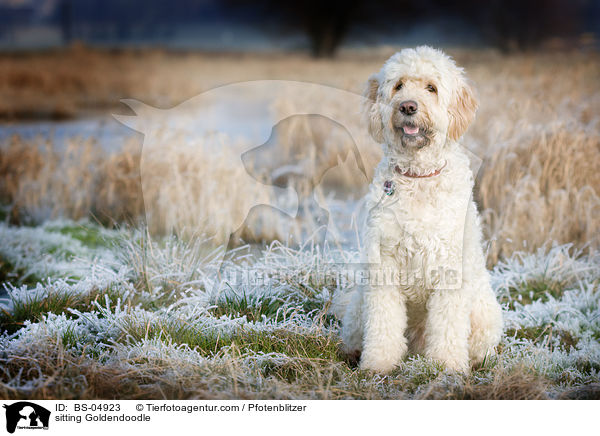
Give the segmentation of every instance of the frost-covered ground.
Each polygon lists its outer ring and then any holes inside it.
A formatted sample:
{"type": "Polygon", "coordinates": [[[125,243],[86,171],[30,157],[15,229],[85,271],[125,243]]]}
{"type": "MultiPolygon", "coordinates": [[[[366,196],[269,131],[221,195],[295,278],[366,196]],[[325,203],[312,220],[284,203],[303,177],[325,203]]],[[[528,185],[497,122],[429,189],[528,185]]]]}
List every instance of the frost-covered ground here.
{"type": "Polygon", "coordinates": [[[0,226],[0,281],[5,282],[0,317],[0,398],[444,398],[599,398],[600,390],[600,254],[579,252],[567,245],[547,247],[532,254],[518,254],[494,267],[492,274],[493,286],[504,308],[505,334],[497,354],[467,376],[449,373],[421,356],[412,356],[390,376],[374,376],[349,365],[339,353],[338,321],[334,315],[336,299],[352,285],[337,269],[345,263],[358,260],[357,252],[335,248],[321,250],[309,245],[301,249],[291,249],[276,243],[246,256],[241,251],[219,271],[217,251],[206,241],[183,242],[174,238],[155,240],[139,229],[108,230],[90,223],[55,221],[36,227],[0,226]]]}

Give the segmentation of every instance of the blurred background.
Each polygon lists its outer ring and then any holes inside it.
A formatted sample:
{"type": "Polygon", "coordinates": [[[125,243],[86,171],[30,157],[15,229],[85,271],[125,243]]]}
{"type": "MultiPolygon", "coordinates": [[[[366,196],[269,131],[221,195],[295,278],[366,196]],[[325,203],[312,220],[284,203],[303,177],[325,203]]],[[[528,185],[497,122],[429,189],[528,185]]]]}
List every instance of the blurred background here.
{"type": "MultiPolygon", "coordinates": [[[[107,226],[144,222],[152,210],[151,232],[161,234],[191,230],[214,236],[219,243],[226,241],[230,222],[255,193],[237,183],[233,162],[239,162],[241,152],[254,144],[239,135],[239,121],[221,109],[223,121],[217,138],[212,131],[197,135],[193,147],[165,127],[160,154],[146,154],[144,164],[153,178],[140,178],[143,136],[117,122],[110,114],[134,115],[119,100],[132,97],[156,108],[168,109],[217,86],[250,80],[282,79],[306,81],[360,93],[367,79],[391,54],[405,47],[427,44],[444,49],[464,68],[478,91],[480,106],[477,119],[463,143],[484,162],[477,177],[476,198],[482,211],[489,266],[518,250],[531,251],[557,241],[583,248],[597,248],[600,241],[599,115],[600,111],[599,61],[600,2],[595,0],[387,1],[309,1],[298,3],[264,0],[170,0],[0,0],[0,201],[3,221],[16,225],[35,225],[50,219],[93,219],[107,226]]],[[[322,119],[295,116],[279,124],[270,141],[279,147],[274,159],[261,159],[259,172],[264,182],[293,187],[300,193],[317,187],[318,207],[313,203],[302,208],[304,219],[327,209],[331,233],[339,237],[343,246],[355,232],[354,212],[368,183],[352,156],[340,164],[340,150],[349,150],[353,140],[341,127],[322,119]],[[302,163],[289,169],[289,162],[302,163]]],[[[300,219],[291,227],[275,218],[257,217],[243,237],[249,242],[263,242],[311,232],[300,219]]],[[[289,112],[320,95],[281,95],[268,106],[270,113],[289,112]]],[[[244,122],[271,129],[271,116],[256,112],[244,122]]],[[[364,158],[368,174],[381,155],[375,143],[364,158]]],[[[349,111],[338,102],[322,100],[332,110],[349,111]]],[[[361,123],[357,110],[352,122],[361,123]]]]}
{"type": "Polygon", "coordinates": [[[213,51],[305,51],[317,56],[330,57],[343,48],[354,48],[385,44],[413,44],[456,45],[472,47],[491,46],[506,51],[537,49],[546,46],[570,47],[584,45],[597,47],[597,33],[600,26],[600,2],[593,0],[494,0],[484,3],[473,0],[452,1],[430,0],[415,2],[401,0],[372,2],[358,0],[289,2],[269,0],[248,1],[240,0],[181,0],[174,2],[159,0],[138,1],[129,0],[0,0],[0,42],[5,50],[34,49],[66,46],[77,40],[93,46],[116,47],[160,46],[168,48],[213,51]]]}

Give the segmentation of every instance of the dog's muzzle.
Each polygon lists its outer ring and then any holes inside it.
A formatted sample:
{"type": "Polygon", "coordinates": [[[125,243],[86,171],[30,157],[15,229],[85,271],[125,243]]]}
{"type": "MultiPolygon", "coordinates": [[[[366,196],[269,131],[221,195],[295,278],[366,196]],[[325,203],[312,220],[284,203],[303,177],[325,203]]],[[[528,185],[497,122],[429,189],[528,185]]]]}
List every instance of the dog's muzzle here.
{"type": "Polygon", "coordinates": [[[426,146],[430,143],[431,132],[425,127],[411,123],[402,123],[398,125],[395,124],[395,133],[403,147],[420,149],[426,146]]]}
{"type": "Polygon", "coordinates": [[[397,141],[405,148],[414,148],[419,149],[428,145],[431,140],[431,132],[424,121],[419,110],[419,106],[417,102],[413,100],[405,100],[398,104],[393,113],[392,119],[392,123],[397,141]]]}

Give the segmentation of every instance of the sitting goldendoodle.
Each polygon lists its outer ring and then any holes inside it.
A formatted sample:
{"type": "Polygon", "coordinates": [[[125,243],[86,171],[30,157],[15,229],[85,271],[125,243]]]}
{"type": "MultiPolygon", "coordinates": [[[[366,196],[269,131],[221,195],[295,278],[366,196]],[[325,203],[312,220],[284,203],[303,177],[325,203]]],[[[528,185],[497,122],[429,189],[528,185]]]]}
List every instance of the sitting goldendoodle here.
{"type": "Polygon", "coordinates": [[[342,337],[346,352],[360,358],[360,368],[380,372],[389,372],[401,363],[407,352],[423,354],[442,363],[451,370],[468,371],[471,363],[481,362],[499,342],[502,331],[501,309],[491,288],[483,250],[479,216],[472,195],[474,181],[468,157],[458,141],[474,118],[477,103],[461,68],[457,67],[452,59],[440,51],[429,47],[401,50],[390,58],[379,71],[369,79],[365,97],[369,133],[383,146],[384,156],[377,168],[367,198],[368,216],[364,234],[365,260],[369,266],[369,284],[358,288],[352,296],[343,319],[342,337]]]}

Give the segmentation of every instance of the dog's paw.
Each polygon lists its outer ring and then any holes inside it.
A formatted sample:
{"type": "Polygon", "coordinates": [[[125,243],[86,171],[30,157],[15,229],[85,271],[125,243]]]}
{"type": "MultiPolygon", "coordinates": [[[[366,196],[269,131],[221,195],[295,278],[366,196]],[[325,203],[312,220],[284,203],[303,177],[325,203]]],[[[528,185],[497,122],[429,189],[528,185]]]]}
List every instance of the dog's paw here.
{"type": "Polygon", "coordinates": [[[365,358],[364,353],[359,366],[361,370],[373,372],[375,373],[386,374],[391,372],[399,366],[399,362],[388,360],[381,359],[365,358]]]}
{"type": "Polygon", "coordinates": [[[489,348],[484,352],[474,353],[470,358],[470,363],[472,368],[482,368],[490,365],[490,362],[494,362],[497,358],[497,350],[494,348],[489,348]]]}
{"type": "Polygon", "coordinates": [[[439,363],[447,370],[454,372],[465,373],[469,373],[470,369],[468,353],[466,347],[461,348],[459,347],[438,346],[436,347],[430,347],[425,350],[425,356],[439,363]]]}
{"type": "Polygon", "coordinates": [[[468,374],[470,371],[470,366],[468,360],[460,359],[445,358],[440,360],[445,369],[451,372],[455,372],[464,374],[468,374]]]}

